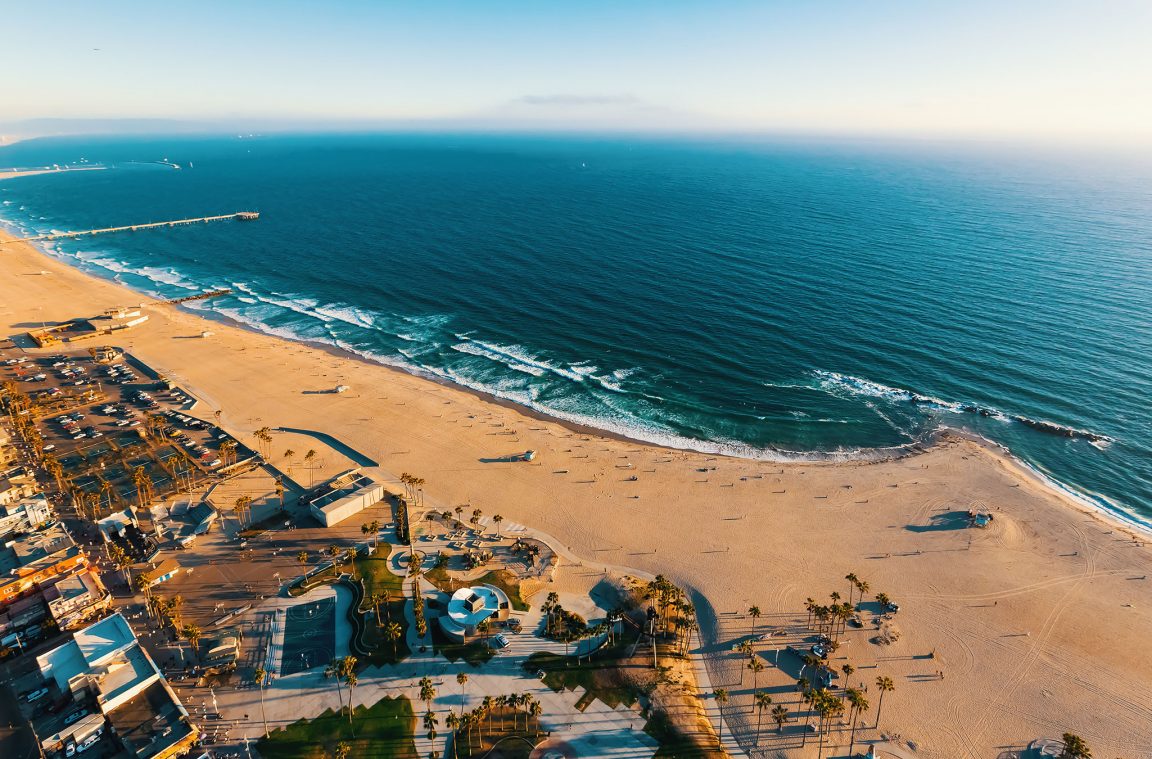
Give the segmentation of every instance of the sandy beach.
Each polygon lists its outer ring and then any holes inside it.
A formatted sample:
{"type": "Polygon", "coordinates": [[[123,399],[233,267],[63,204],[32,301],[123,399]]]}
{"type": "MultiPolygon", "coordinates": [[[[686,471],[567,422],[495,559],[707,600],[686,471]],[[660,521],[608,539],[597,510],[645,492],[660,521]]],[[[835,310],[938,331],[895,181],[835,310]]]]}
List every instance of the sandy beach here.
{"type": "MultiPolygon", "coordinates": [[[[897,686],[885,699],[881,727],[931,757],[989,757],[1068,730],[1084,736],[1098,757],[1152,757],[1152,600],[1152,542],[1055,491],[997,449],[953,435],[917,455],[881,462],[779,464],[665,449],[580,430],[383,366],[202,318],[180,307],[151,305],[147,324],[118,334],[114,340],[202,400],[194,412],[208,419],[218,410],[222,426],[244,439],[263,426],[329,434],[376,463],[386,478],[409,472],[425,478],[424,497],[447,508],[462,504],[546,531],[585,560],[664,574],[691,590],[699,606],[705,650],[715,650],[712,684],[741,690],[723,655],[726,642],[749,632],[748,606],[760,606],[759,628],[805,616],[804,599],[847,593],[846,574],[852,572],[900,604],[898,642],[872,645],[862,633],[836,655],[847,657],[866,684],[886,674],[897,686]],[[988,529],[969,529],[955,515],[984,508],[996,516],[988,529]],[[531,464],[501,460],[528,449],[538,452],[531,464]]],[[[0,246],[0,319],[9,337],[38,326],[149,300],[145,296],[77,271],[23,244],[0,246]]],[[[273,450],[324,446],[299,433],[274,433],[273,450]]],[[[334,474],[358,456],[324,447],[325,477],[334,474]]],[[[794,699],[782,672],[761,681],[794,699]]],[[[744,702],[734,699],[735,722],[744,702]]]]}

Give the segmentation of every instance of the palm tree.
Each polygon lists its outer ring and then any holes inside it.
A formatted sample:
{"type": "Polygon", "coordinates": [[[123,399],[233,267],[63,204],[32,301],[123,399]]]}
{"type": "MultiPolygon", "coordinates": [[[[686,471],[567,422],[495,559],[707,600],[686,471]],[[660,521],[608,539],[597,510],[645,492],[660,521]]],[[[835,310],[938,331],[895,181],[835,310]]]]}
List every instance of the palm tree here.
{"type": "Polygon", "coordinates": [[[349,688],[349,698],[348,711],[349,723],[351,726],[354,709],[353,697],[354,693],[354,688],[358,681],[358,677],[355,671],[357,660],[354,656],[346,656],[342,661],[341,672],[349,688]]]}
{"type": "Polygon", "coordinates": [[[849,663],[845,663],[841,668],[841,669],[845,676],[845,688],[848,689],[848,680],[855,670],[854,666],[849,663]]]}
{"type": "Polygon", "coordinates": [[[338,659],[333,659],[330,664],[326,667],[324,672],[325,678],[333,677],[338,691],[338,698],[341,712],[344,706],[341,684],[341,666],[342,660],[338,659]]]}
{"type": "Polygon", "coordinates": [[[876,600],[880,605],[882,610],[888,606],[891,602],[890,597],[885,593],[881,592],[876,594],[876,600]]]}
{"type": "Polygon", "coordinates": [[[480,508],[474,508],[472,514],[472,523],[478,523],[480,518],[481,518],[483,513],[480,508]]]}
{"type": "MultiPolygon", "coordinates": [[[[484,721],[490,722],[491,715],[493,710],[494,701],[491,696],[485,695],[479,708],[479,712],[482,716],[484,721]]],[[[483,738],[482,732],[483,724],[481,724],[481,734],[483,738]]]]}
{"type": "Polygon", "coordinates": [[[858,603],[862,602],[864,595],[870,590],[870,586],[868,582],[864,581],[859,581],[856,586],[859,592],[859,596],[858,603]]]}
{"type": "Polygon", "coordinates": [[[766,667],[757,657],[751,657],[746,667],[753,672],[754,680],[753,689],[756,690],[758,681],[758,673],[766,667]]]}
{"type": "Polygon", "coordinates": [[[894,683],[891,677],[885,676],[877,676],[875,683],[881,693],[878,705],[877,714],[877,721],[875,727],[879,728],[880,715],[882,708],[885,693],[894,691],[894,683]]]}
{"type": "Polygon", "coordinates": [[[430,708],[424,715],[423,720],[424,726],[427,731],[427,736],[429,740],[434,740],[436,735],[436,727],[438,724],[438,717],[430,708]]]}
{"type": "Polygon", "coordinates": [[[259,687],[262,719],[264,725],[265,737],[269,737],[269,733],[264,704],[264,698],[263,694],[267,672],[263,667],[258,666],[255,671],[253,677],[254,684],[259,687]]]}
{"type": "Polygon", "coordinates": [[[287,461],[287,466],[288,474],[291,475],[292,471],[292,458],[297,454],[294,450],[289,448],[285,450],[283,456],[287,461]]]}
{"type": "Polygon", "coordinates": [[[461,725],[462,715],[459,717],[450,711],[445,719],[445,727],[452,731],[452,740],[453,754],[454,758],[458,757],[458,738],[457,733],[461,725]]]}
{"type": "Polygon", "coordinates": [[[772,704],[772,700],[769,694],[757,691],[754,695],[754,705],[757,711],[757,723],[756,727],[757,745],[759,745],[761,730],[761,723],[763,712],[766,708],[772,704]]]}
{"type": "Polygon", "coordinates": [[[245,526],[244,514],[245,514],[246,509],[250,515],[250,508],[252,501],[251,495],[242,495],[235,500],[235,511],[241,527],[245,526]]]}
{"type": "MultiPolygon", "coordinates": [[[[797,681],[797,688],[801,695],[801,697],[797,704],[798,714],[798,719],[801,705],[810,705],[812,702],[812,692],[810,688],[810,683],[807,678],[801,676],[797,681]]],[[[808,732],[808,727],[810,719],[810,709],[804,709],[805,727],[802,733],[802,745],[806,745],[806,740],[808,732]]]]}
{"type": "Polygon", "coordinates": [[[194,654],[197,652],[197,646],[202,634],[199,626],[193,623],[188,623],[181,628],[180,632],[183,637],[188,640],[194,654]]]}
{"type": "Polygon", "coordinates": [[[133,580],[133,587],[138,591],[142,592],[145,598],[146,604],[150,603],[151,597],[151,590],[152,586],[149,577],[144,574],[139,574],[133,580]]]}
{"type": "Polygon", "coordinates": [[[354,546],[350,546],[345,551],[348,563],[351,569],[351,573],[354,579],[356,578],[356,560],[358,556],[358,551],[354,546]]]}
{"type": "Polygon", "coordinates": [[[402,626],[397,622],[390,622],[386,627],[384,633],[386,638],[392,642],[394,660],[398,660],[397,642],[403,634],[402,626]]]}
{"type": "Polygon", "coordinates": [[[852,595],[853,588],[857,587],[858,581],[858,576],[853,572],[846,575],[844,579],[848,581],[849,585],[849,591],[848,602],[851,603],[852,595]]]}
{"type": "Polygon", "coordinates": [[[772,708],[772,716],[777,724],[777,732],[782,733],[783,726],[789,719],[789,709],[780,703],[772,708]]]}
{"type": "Polygon", "coordinates": [[[300,550],[297,554],[296,558],[299,564],[303,567],[307,565],[309,560],[309,556],[308,551],[304,550],[300,550]]]}
{"type": "Polygon", "coordinates": [[[849,688],[847,691],[848,699],[852,709],[852,716],[851,735],[849,756],[852,756],[854,747],[855,733],[858,719],[870,706],[869,702],[861,690],[854,688],[849,688]]]}
{"type": "Polygon", "coordinates": [[[537,737],[540,733],[539,718],[543,711],[542,705],[537,701],[533,700],[529,707],[529,714],[535,718],[536,726],[535,734],[537,737]]]}
{"type": "Polygon", "coordinates": [[[378,520],[373,520],[362,525],[361,528],[362,534],[374,537],[374,549],[378,547],[379,534],[380,524],[378,520]]]}
{"type": "Polygon", "coordinates": [[[419,682],[420,690],[420,699],[426,702],[428,709],[430,709],[431,702],[436,696],[436,690],[430,678],[424,675],[419,682]]]}
{"type": "Polygon", "coordinates": [[[469,679],[467,674],[463,672],[457,673],[456,680],[461,688],[461,694],[460,713],[463,714],[465,695],[465,686],[469,679]]]}
{"type": "Polygon", "coordinates": [[[495,523],[497,530],[497,535],[500,536],[500,525],[504,519],[502,515],[497,514],[493,516],[493,522],[495,523]]]}
{"type": "Polygon", "coordinates": [[[338,743],[334,750],[334,759],[347,759],[347,758],[351,752],[351,747],[349,743],[343,741],[338,743]]]}
{"type": "Polygon", "coordinates": [[[757,621],[762,615],[761,609],[757,606],[754,605],[748,608],[748,615],[752,620],[752,634],[755,638],[757,621]]]}
{"type": "Polygon", "coordinates": [[[1092,752],[1082,738],[1075,734],[1066,732],[1062,737],[1064,748],[1060,756],[1063,759],[1092,759],[1092,752]]]}
{"type": "Polygon", "coordinates": [[[311,489],[314,484],[314,470],[312,463],[317,455],[316,450],[310,449],[305,453],[304,460],[305,464],[308,466],[309,472],[309,488],[311,489]]]}
{"type": "Polygon", "coordinates": [[[724,721],[724,705],[729,701],[728,691],[723,688],[717,688],[712,691],[720,710],[720,718],[718,722],[719,727],[718,738],[718,747],[722,745],[722,736],[724,721]]]}

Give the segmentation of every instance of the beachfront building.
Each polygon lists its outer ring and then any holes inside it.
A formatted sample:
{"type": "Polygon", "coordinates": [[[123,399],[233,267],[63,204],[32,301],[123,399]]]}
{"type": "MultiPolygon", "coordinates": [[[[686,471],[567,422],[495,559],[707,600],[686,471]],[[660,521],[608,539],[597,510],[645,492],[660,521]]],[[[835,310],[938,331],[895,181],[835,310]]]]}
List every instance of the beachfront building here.
{"type": "Polygon", "coordinates": [[[312,515],[326,527],[331,527],[375,504],[384,498],[385,490],[383,485],[362,474],[358,469],[352,469],[338,475],[325,485],[322,492],[307,502],[312,515]]]}
{"type": "Polygon", "coordinates": [[[46,528],[7,541],[0,550],[0,608],[23,596],[32,594],[42,585],[47,585],[57,577],[71,574],[87,566],[87,555],[71,538],[61,525],[54,524],[46,528]]]}
{"type": "Polygon", "coordinates": [[[443,632],[452,640],[458,642],[466,642],[477,634],[477,626],[486,619],[491,622],[507,620],[510,612],[510,605],[507,595],[501,590],[488,584],[458,589],[449,600],[446,612],[438,619],[443,632]]]}
{"type": "Polygon", "coordinates": [[[62,727],[42,739],[43,751],[61,751],[70,743],[78,745],[103,731],[105,721],[109,722],[128,755],[146,759],[165,759],[185,753],[194,745],[198,732],[186,711],[147,652],[142,648],[125,619],[118,612],[78,632],[72,640],[36,658],[43,679],[79,704],[94,700],[100,713],[88,716],[72,725],[62,727]]]}

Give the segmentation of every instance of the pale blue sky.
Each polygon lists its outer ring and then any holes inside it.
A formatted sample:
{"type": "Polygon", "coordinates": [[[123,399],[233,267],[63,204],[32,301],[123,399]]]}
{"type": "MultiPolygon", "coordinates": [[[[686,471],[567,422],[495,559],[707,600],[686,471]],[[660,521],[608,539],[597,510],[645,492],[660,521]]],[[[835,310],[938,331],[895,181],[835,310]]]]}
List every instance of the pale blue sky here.
{"type": "Polygon", "coordinates": [[[507,2],[480,0],[198,2],[57,0],[5,4],[0,52],[0,119],[157,117],[187,119],[317,121],[473,126],[499,128],[648,129],[1069,137],[1102,140],[1152,139],[1152,0],[851,0],[603,2],[599,0],[507,2]]]}

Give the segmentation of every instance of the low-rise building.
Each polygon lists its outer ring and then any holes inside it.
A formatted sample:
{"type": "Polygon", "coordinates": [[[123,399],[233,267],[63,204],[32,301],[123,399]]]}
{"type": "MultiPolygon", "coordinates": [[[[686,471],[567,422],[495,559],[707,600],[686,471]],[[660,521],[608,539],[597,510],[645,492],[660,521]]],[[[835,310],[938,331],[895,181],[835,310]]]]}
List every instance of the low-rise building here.
{"type": "Polygon", "coordinates": [[[53,513],[48,501],[41,493],[10,503],[0,505],[0,536],[6,536],[16,533],[32,531],[40,528],[53,518],[53,513]]]}
{"type": "Polygon", "coordinates": [[[377,503],[385,497],[385,490],[383,485],[362,474],[359,470],[354,469],[339,474],[327,483],[322,493],[312,498],[308,503],[311,514],[326,527],[330,527],[377,503]]]}
{"type": "Polygon", "coordinates": [[[181,570],[181,566],[175,559],[165,559],[151,569],[140,573],[139,576],[142,577],[149,588],[154,587],[176,576],[181,570]]]}
{"type": "MultiPolygon", "coordinates": [[[[195,743],[198,733],[188,714],[147,652],[142,648],[125,619],[119,614],[114,614],[77,632],[74,639],[40,656],[36,660],[43,678],[54,682],[61,693],[70,694],[78,704],[93,699],[102,715],[112,726],[128,755],[146,759],[166,759],[187,752],[195,743]]],[[[72,727],[66,727],[42,739],[42,748],[46,751],[58,751],[87,737],[72,727]]]]}
{"type": "Polygon", "coordinates": [[[66,630],[78,627],[110,606],[112,599],[111,595],[94,569],[88,569],[58,580],[43,589],[43,596],[51,615],[59,629],[66,630]]]}
{"type": "Polygon", "coordinates": [[[485,620],[494,621],[507,620],[510,614],[510,604],[507,595],[499,588],[488,584],[458,589],[449,601],[446,611],[438,620],[443,632],[453,641],[464,642],[476,635],[478,625],[485,620]]]}
{"type": "Polygon", "coordinates": [[[23,466],[12,469],[7,469],[0,476],[0,506],[6,506],[31,497],[37,493],[39,486],[34,477],[23,466]]]}
{"type": "Polygon", "coordinates": [[[55,523],[49,527],[8,540],[0,550],[0,609],[18,598],[35,592],[41,584],[46,584],[60,576],[68,575],[87,566],[87,555],[71,538],[61,525],[55,523]]]}

